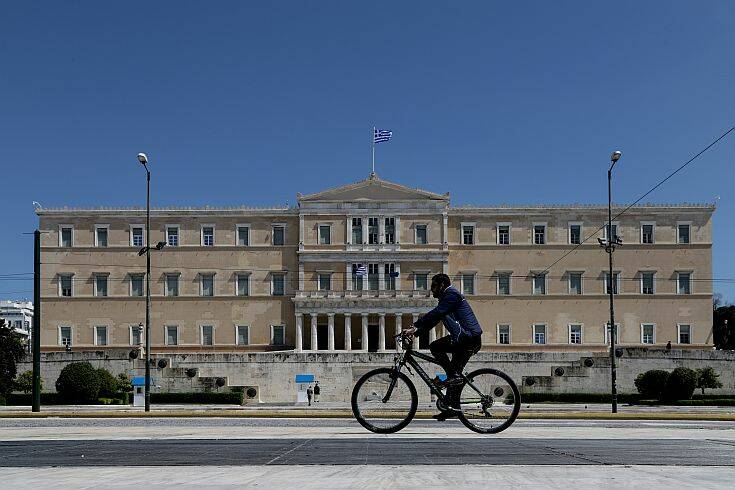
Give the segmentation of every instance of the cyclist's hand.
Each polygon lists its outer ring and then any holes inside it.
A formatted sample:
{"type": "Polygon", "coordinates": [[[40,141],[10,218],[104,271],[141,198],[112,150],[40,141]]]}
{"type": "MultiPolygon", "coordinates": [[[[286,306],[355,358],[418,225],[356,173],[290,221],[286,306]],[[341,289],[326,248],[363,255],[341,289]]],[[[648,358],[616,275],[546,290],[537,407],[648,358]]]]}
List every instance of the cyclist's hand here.
{"type": "Polygon", "coordinates": [[[410,341],[414,337],[417,330],[416,327],[411,327],[403,331],[405,338],[410,341]]]}

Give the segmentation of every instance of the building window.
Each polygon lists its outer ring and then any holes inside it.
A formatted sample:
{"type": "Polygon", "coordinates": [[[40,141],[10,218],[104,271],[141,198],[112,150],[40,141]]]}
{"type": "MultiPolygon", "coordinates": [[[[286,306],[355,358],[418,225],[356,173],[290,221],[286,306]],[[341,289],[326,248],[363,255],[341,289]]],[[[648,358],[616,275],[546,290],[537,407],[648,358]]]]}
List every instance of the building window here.
{"type": "Polygon", "coordinates": [[[398,275],[395,270],[395,263],[385,263],[384,266],[384,276],[385,290],[391,291],[396,289],[396,279],[398,275]]]}
{"type": "Polygon", "coordinates": [[[143,287],[144,279],[144,274],[130,274],[130,285],[131,287],[130,292],[131,296],[144,296],[144,285],[143,287]]]}
{"type": "Polygon", "coordinates": [[[384,243],[389,244],[395,244],[395,217],[387,217],[384,221],[384,243]]]}
{"type": "Polygon", "coordinates": [[[73,227],[69,226],[60,226],[60,241],[59,243],[60,247],[73,247],[73,227]]]}
{"type": "Polygon", "coordinates": [[[108,225],[99,225],[95,227],[95,247],[108,247],[108,225]]]}
{"type": "Polygon", "coordinates": [[[362,218],[352,218],[352,244],[363,244],[362,222],[362,218]]]}
{"type": "Polygon", "coordinates": [[[285,243],[285,226],[281,225],[274,225],[272,228],[272,238],[274,246],[283,246],[285,243]]]}
{"type": "Polygon", "coordinates": [[[94,345],[99,346],[104,346],[108,345],[107,326],[95,326],[94,335],[94,345]]]}
{"type": "Polygon", "coordinates": [[[641,343],[646,344],[655,344],[655,324],[641,324],[641,343]]]}
{"type": "Polygon", "coordinates": [[[424,273],[415,273],[415,290],[419,290],[424,291],[428,290],[428,274],[424,273]]]}
{"type": "Polygon", "coordinates": [[[641,226],[641,244],[654,244],[654,223],[642,223],[641,226]]]}
{"type": "Polygon", "coordinates": [[[174,297],[175,296],[179,296],[179,274],[165,274],[165,295],[174,297]]]}
{"type": "Polygon", "coordinates": [[[573,223],[569,225],[569,244],[581,244],[582,225],[577,223],[573,223]]]}
{"type": "Polygon", "coordinates": [[[582,344],[582,324],[569,324],[569,344],[582,344]]]}
{"type": "Polygon", "coordinates": [[[464,224],[461,226],[462,232],[462,245],[473,245],[475,242],[474,236],[475,234],[475,226],[472,224],[464,224]]]}
{"type": "Polygon", "coordinates": [[[510,245],[510,224],[498,224],[497,228],[498,238],[498,245],[510,245]]]}
{"type": "Polygon", "coordinates": [[[498,324],[498,330],[497,339],[499,344],[510,345],[510,325],[506,324],[498,324]]]}
{"type": "Polygon", "coordinates": [[[59,326],[59,345],[64,346],[72,346],[72,326],[59,326]]]}
{"type": "Polygon", "coordinates": [[[368,244],[378,244],[379,230],[379,219],[375,217],[370,217],[372,218],[368,218],[368,244]]]}
{"type": "Polygon", "coordinates": [[[475,295],[475,274],[463,274],[461,278],[462,280],[462,294],[467,295],[475,295]]]}
{"type": "Polygon", "coordinates": [[[533,344],[546,344],[546,324],[533,324],[533,344]]]}
{"type": "Polygon", "coordinates": [[[427,225],[424,224],[420,225],[415,225],[415,243],[424,245],[428,244],[427,225]]]}
{"type": "Polygon", "coordinates": [[[331,244],[331,225],[319,225],[318,230],[318,235],[319,244],[323,245],[327,245],[331,244]]]}
{"type": "Polygon", "coordinates": [[[271,294],[274,296],[283,296],[285,293],[285,275],[281,273],[273,273],[272,276],[272,289],[271,294]]]}
{"type": "Polygon", "coordinates": [[[142,247],[144,242],[144,227],[131,227],[131,245],[134,247],[142,247]]]}
{"type": "Polygon", "coordinates": [[[538,274],[533,274],[533,295],[546,295],[546,274],[538,274]]]}
{"type": "Polygon", "coordinates": [[[132,346],[142,345],[142,339],[143,335],[142,330],[142,326],[138,325],[134,325],[130,327],[130,341],[132,346]]]}
{"type": "MultiPolygon", "coordinates": [[[[619,236],[618,229],[618,223],[616,222],[612,222],[612,232],[611,234],[613,238],[614,239],[619,236]]],[[[608,222],[605,222],[604,226],[603,227],[603,237],[606,241],[608,236],[608,227],[610,226],[608,222]]]]}
{"type": "Polygon", "coordinates": [[[678,344],[691,344],[691,325],[684,325],[680,324],[678,327],[678,344]]]}
{"type": "Polygon", "coordinates": [[[235,243],[239,246],[249,246],[249,235],[250,227],[243,225],[238,225],[236,230],[237,236],[237,243],[235,243]]]}
{"type": "Polygon", "coordinates": [[[582,295],[582,273],[578,272],[569,272],[569,294],[576,295],[582,295]]]}
{"type": "Polygon", "coordinates": [[[677,272],[677,288],[678,294],[686,295],[691,294],[691,273],[685,272],[677,272]]]}
{"type": "Polygon", "coordinates": [[[178,326],[165,326],[165,345],[178,345],[179,341],[178,330],[178,326]]]}
{"type": "Polygon", "coordinates": [[[249,280],[250,274],[236,274],[236,296],[249,296],[249,280]]]}
{"type": "Polygon", "coordinates": [[[280,346],[281,345],[285,345],[285,326],[275,325],[271,327],[271,344],[280,346]]]}
{"type": "MultiPolygon", "coordinates": [[[[613,285],[612,283],[613,290],[613,294],[619,294],[619,272],[614,272],[613,275],[613,285]]],[[[604,294],[609,295],[610,293],[609,289],[610,279],[609,273],[605,271],[604,276],[604,294]]]]}
{"type": "Polygon", "coordinates": [[[214,296],[214,274],[201,274],[200,277],[201,284],[201,288],[200,292],[201,296],[214,296]]]}
{"type": "Polygon", "coordinates": [[[533,243],[537,245],[546,244],[546,224],[536,224],[532,226],[534,235],[533,238],[533,243]]]}
{"type": "Polygon", "coordinates": [[[108,297],[108,274],[97,274],[94,278],[94,295],[97,297],[108,297]]]}
{"type": "Polygon", "coordinates": [[[363,290],[363,278],[367,272],[365,266],[362,264],[352,264],[352,280],[353,290],[363,290]]]}
{"type": "Polygon", "coordinates": [[[202,235],[202,246],[214,246],[214,226],[203,226],[201,231],[202,235]]]}
{"type": "Polygon", "coordinates": [[[62,297],[71,297],[73,293],[73,275],[59,275],[59,295],[62,297]]]}
{"type": "Polygon", "coordinates": [[[331,273],[319,273],[318,278],[318,287],[320,291],[331,291],[331,273]]]}
{"type": "Polygon", "coordinates": [[[179,226],[169,226],[166,228],[167,242],[167,246],[179,246],[180,241],[179,240],[179,226]]]}
{"type": "Polygon", "coordinates": [[[379,264],[368,264],[368,288],[371,290],[379,290],[379,264]]]}
{"type": "Polygon", "coordinates": [[[690,244],[690,238],[691,224],[681,224],[681,223],[677,225],[677,240],[679,244],[690,244]]]}
{"type": "Polygon", "coordinates": [[[647,294],[651,295],[654,294],[654,278],[655,272],[641,272],[641,294],[647,294]]]}
{"type": "Polygon", "coordinates": [[[201,345],[206,346],[212,346],[214,343],[214,327],[210,325],[201,325],[201,345]]]}
{"type": "Polygon", "coordinates": [[[236,328],[236,334],[237,332],[236,341],[237,345],[249,345],[250,343],[249,330],[249,326],[238,325],[236,328]]]}
{"type": "MultiPolygon", "coordinates": [[[[605,345],[606,344],[610,344],[610,327],[609,323],[605,325],[604,336],[605,345]]],[[[616,324],[615,333],[615,343],[618,345],[621,334],[621,326],[620,324],[616,324]]]]}
{"type": "Polygon", "coordinates": [[[497,273],[497,295],[511,295],[511,273],[497,273]]]}

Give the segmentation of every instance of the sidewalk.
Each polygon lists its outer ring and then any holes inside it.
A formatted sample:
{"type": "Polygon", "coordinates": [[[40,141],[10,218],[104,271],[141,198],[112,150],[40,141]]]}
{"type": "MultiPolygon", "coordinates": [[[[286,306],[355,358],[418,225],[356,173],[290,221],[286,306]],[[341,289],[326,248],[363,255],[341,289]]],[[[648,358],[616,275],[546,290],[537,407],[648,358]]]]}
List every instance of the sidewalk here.
{"type": "MultiPolygon", "coordinates": [[[[339,402],[318,402],[309,407],[304,405],[255,404],[251,405],[219,405],[167,404],[151,405],[151,412],[146,413],[141,407],[106,405],[64,405],[42,406],[40,413],[33,413],[30,406],[0,406],[0,418],[63,417],[98,418],[123,417],[259,417],[292,418],[352,418],[352,413],[349,403],[339,402]]],[[[519,418],[536,419],[588,419],[619,420],[631,419],[668,420],[702,420],[735,421],[735,407],[700,406],[696,407],[668,406],[631,406],[623,404],[619,405],[617,414],[612,414],[610,404],[568,404],[535,403],[522,405],[519,418]]],[[[419,405],[416,418],[428,418],[436,412],[434,404],[424,403],[419,405]]]]}

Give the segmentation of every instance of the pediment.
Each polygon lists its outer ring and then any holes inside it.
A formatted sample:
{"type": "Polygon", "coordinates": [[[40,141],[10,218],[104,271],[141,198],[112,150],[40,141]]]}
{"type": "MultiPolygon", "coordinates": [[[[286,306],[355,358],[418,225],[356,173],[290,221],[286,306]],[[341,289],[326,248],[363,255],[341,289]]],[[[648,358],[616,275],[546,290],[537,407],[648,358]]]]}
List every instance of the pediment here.
{"type": "Polygon", "coordinates": [[[299,202],[363,202],[367,201],[378,202],[399,202],[425,200],[449,202],[449,194],[438,194],[408,187],[380,179],[376,174],[372,174],[369,178],[355,183],[327,190],[317,193],[297,196],[299,202]]]}

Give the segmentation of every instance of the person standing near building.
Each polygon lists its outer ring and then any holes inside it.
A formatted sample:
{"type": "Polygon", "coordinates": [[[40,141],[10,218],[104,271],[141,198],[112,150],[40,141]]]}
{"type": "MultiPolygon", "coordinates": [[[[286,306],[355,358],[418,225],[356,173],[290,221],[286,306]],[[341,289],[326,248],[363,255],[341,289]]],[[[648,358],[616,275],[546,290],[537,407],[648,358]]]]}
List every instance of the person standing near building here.
{"type": "Polygon", "coordinates": [[[316,381],[314,388],[314,401],[317,402],[319,401],[319,398],[321,390],[318,381],[316,381]]]}
{"type": "Polygon", "coordinates": [[[311,406],[312,399],[314,394],[314,391],[311,385],[310,385],[307,390],[308,407],[309,406],[311,406]]]}

